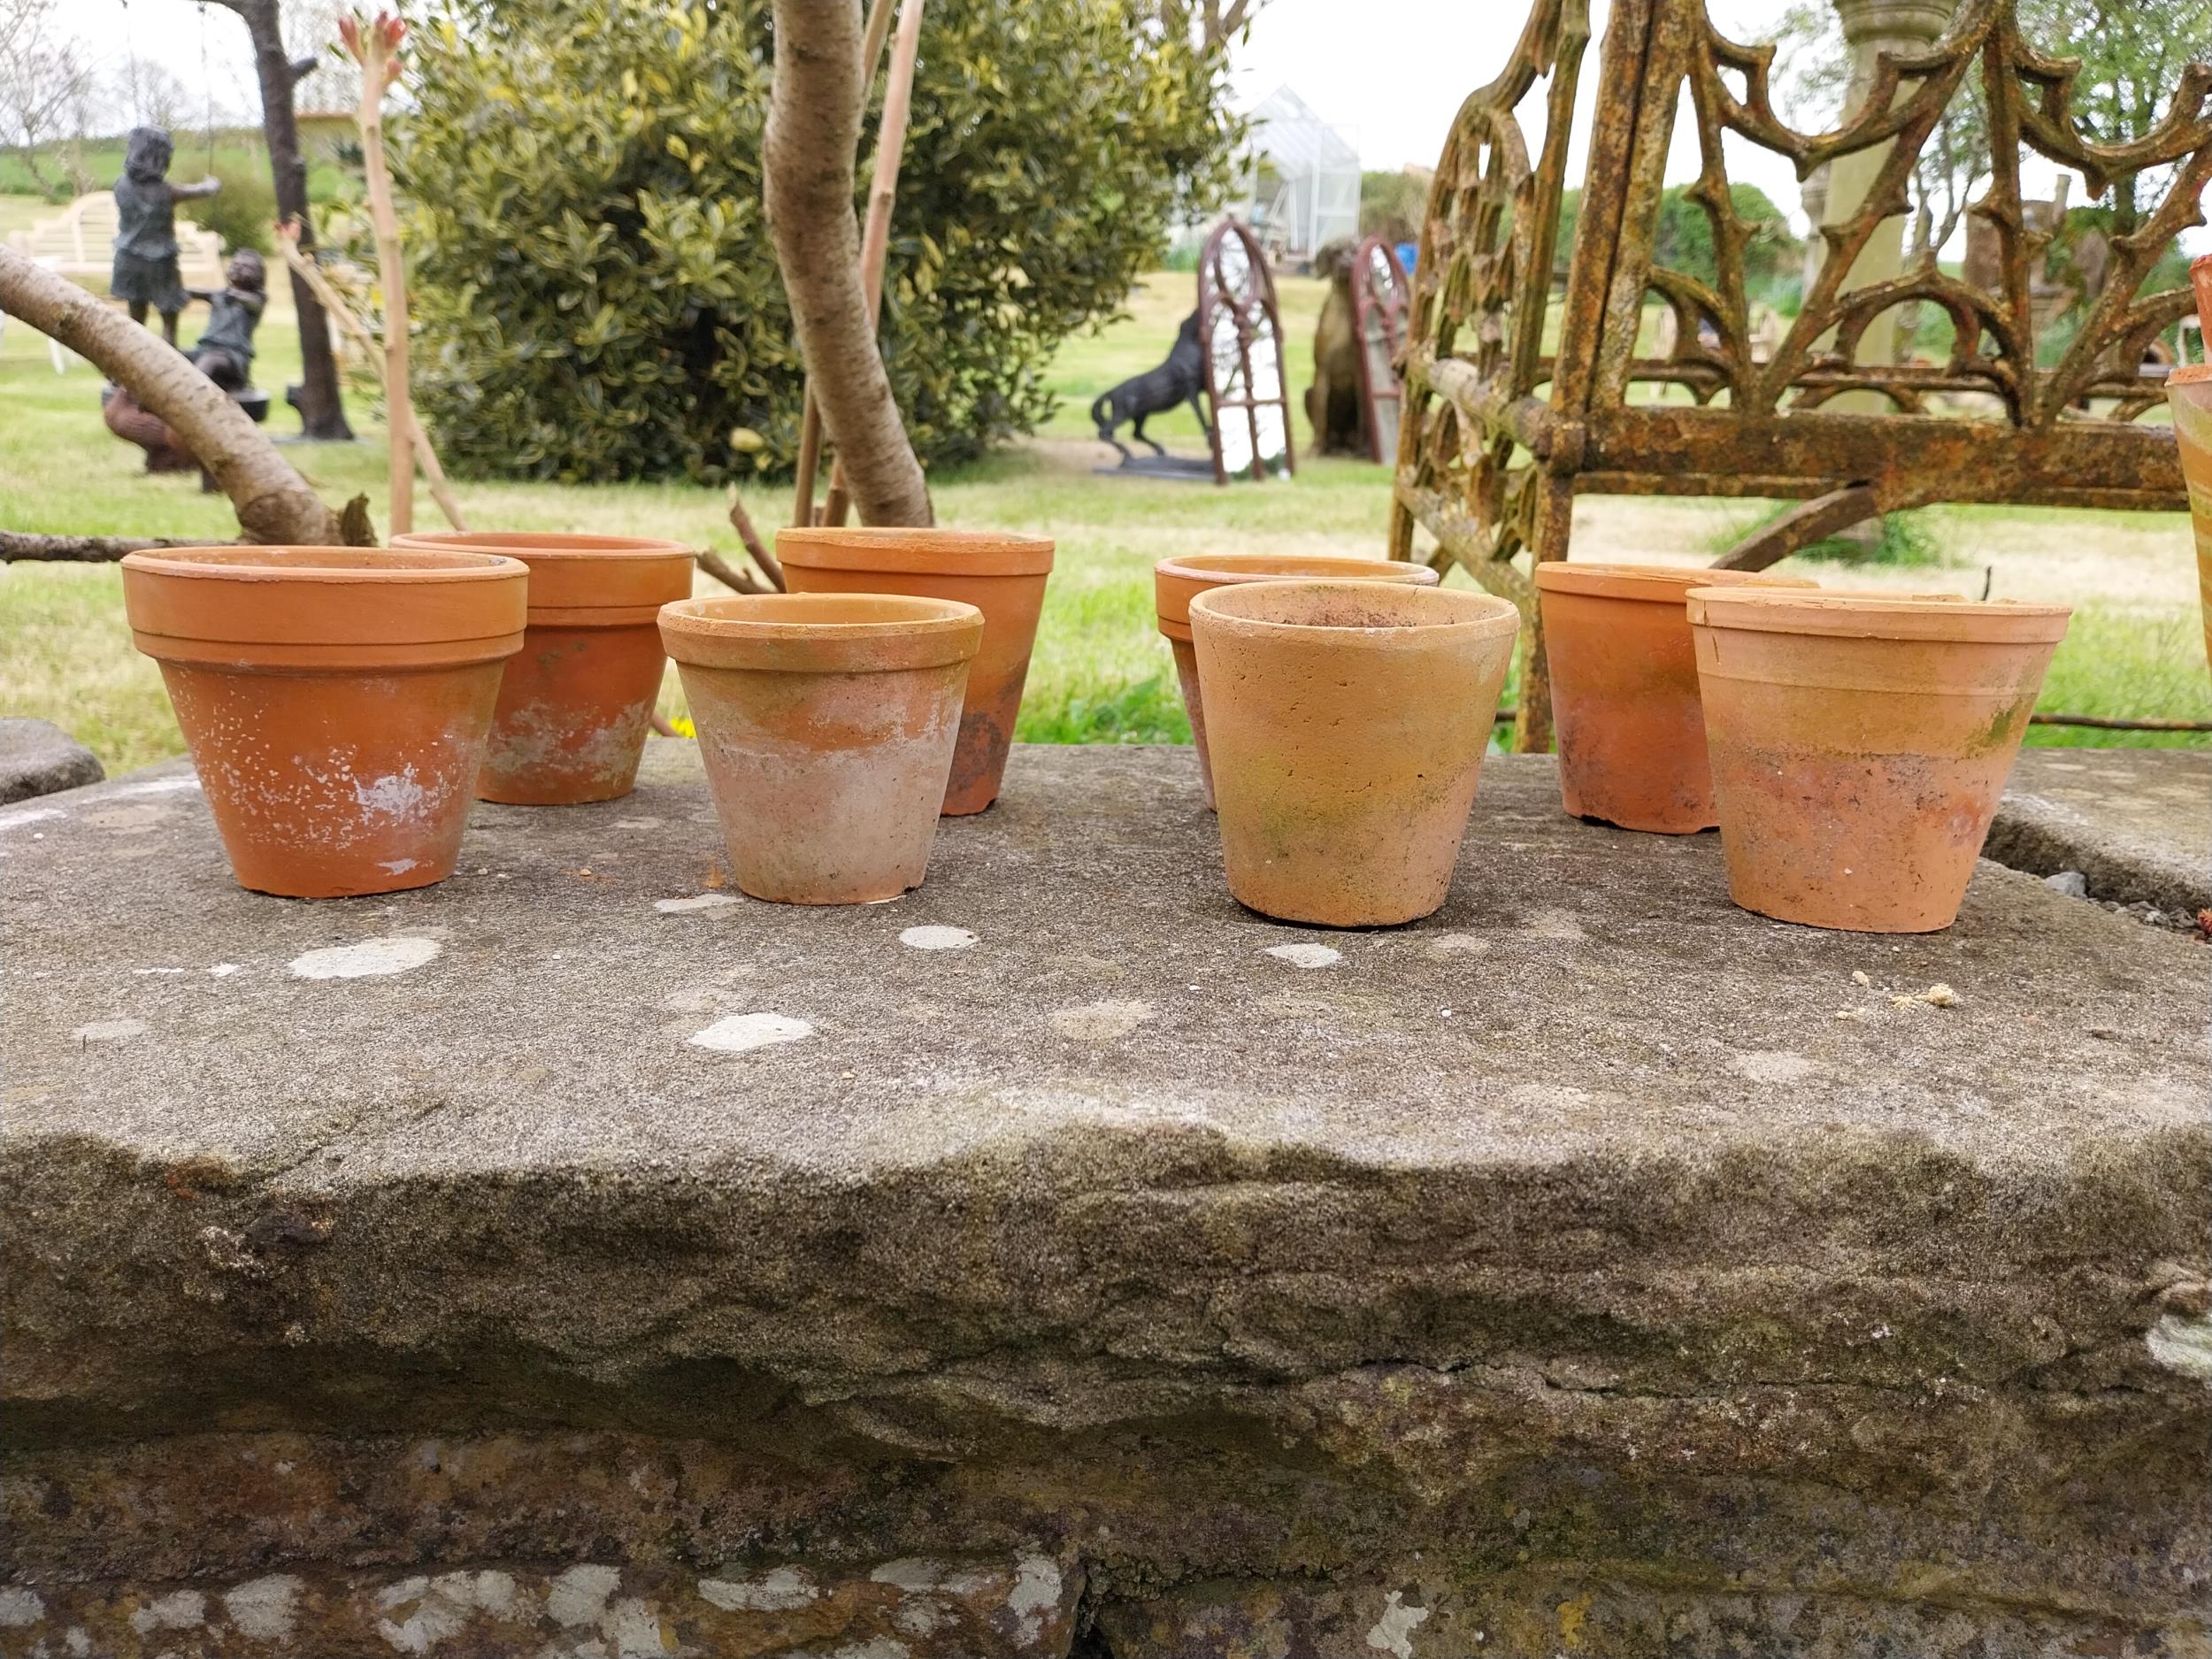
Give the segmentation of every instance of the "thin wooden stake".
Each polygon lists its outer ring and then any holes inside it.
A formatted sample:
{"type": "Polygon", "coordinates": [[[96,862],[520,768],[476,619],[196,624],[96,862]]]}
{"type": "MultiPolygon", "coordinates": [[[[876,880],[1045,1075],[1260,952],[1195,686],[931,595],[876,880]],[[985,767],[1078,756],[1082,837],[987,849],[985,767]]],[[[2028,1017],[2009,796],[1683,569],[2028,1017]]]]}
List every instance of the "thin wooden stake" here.
{"type": "MultiPolygon", "coordinates": [[[[386,379],[382,355],[368,328],[316,262],[298,247],[296,226],[279,226],[279,245],[289,270],[300,278],[331,319],[362,349],[365,358],[381,386],[386,379]]],[[[424,473],[429,490],[451,529],[465,533],[467,527],[426,427],[418,418],[410,420],[414,455],[424,473]]]]}
{"type": "MultiPolygon", "coordinates": [[[[862,249],[864,289],[872,325],[879,325],[889,234],[910,114],[911,86],[917,62],[924,0],[900,0],[897,39],[894,46],[872,176],[871,190],[862,249]]],[[[823,521],[841,527],[845,521],[849,500],[840,465],[833,465],[823,521]]]]}
{"type": "Polygon", "coordinates": [[[373,22],[350,16],[341,21],[342,36],[363,69],[363,84],[357,119],[362,136],[365,179],[375,236],[386,323],[384,333],[385,378],[389,447],[389,534],[405,534],[412,529],[414,424],[408,352],[410,326],[403,253],[384,146],[382,104],[397,71],[394,59],[406,30],[401,20],[380,12],[373,22]]]}

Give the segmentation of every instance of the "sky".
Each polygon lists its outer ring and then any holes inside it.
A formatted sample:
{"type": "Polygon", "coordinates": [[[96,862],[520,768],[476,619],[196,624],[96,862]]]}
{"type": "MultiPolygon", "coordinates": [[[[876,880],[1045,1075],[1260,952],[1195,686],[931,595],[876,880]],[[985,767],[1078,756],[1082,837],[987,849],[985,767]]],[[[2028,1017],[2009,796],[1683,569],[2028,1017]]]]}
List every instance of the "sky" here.
{"type": "MultiPolygon", "coordinates": [[[[1286,84],[1353,143],[1368,169],[1434,165],[1460,103],[1502,70],[1517,37],[1526,7],[1515,0],[1267,0],[1233,58],[1234,96],[1246,107],[1286,84]]],[[[210,89],[218,122],[254,119],[259,109],[243,26],[232,13],[186,0],[72,0],[65,11],[71,25],[114,73],[130,51],[162,62],[190,88],[195,101],[210,89]]],[[[1731,139],[1731,175],[1755,184],[1805,232],[1794,169],[1778,157],[1731,139]]],[[[1717,22],[1737,40],[1769,37],[1786,0],[1709,0],[1717,22]]],[[[1580,75],[1581,108],[1569,177],[1578,180],[1609,6],[1607,0],[1592,0],[1593,40],[1580,75]]],[[[1699,171],[1694,135],[1678,123],[1667,180],[1686,181],[1699,171]]],[[[2030,196],[2047,195],[2054,171],[2032,160],[2023,175],[2030,196]]],[[[1541,110],[1523,111],[1532,152],[1541,140],[1541,110]]]]}

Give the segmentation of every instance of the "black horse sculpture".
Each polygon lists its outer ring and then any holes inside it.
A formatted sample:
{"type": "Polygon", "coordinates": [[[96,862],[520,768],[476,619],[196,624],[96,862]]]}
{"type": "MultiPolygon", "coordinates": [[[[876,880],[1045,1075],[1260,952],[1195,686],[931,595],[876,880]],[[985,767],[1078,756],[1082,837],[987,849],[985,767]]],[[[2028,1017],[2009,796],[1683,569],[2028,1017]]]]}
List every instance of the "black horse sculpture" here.
{"type": "Polygon", "coordinates": [[[1125,462],[1134,458],[1114,434],[1124,422],[1131,422],[1132,435],[1163,457],[1166,449],[1145,434],[1144,423],[1149,416],[1164,413],[1187,401],[1210,442],[1210,429],[1200,396],[1205,381],[1203,354],[1199,337],[1199,314],[1194,311],[1182,322],[1175,343],[1165,361],[1156,367],[1123,381],[1094,400],[1090,411],[1101,440],[1115,447],[1125,462]]]}

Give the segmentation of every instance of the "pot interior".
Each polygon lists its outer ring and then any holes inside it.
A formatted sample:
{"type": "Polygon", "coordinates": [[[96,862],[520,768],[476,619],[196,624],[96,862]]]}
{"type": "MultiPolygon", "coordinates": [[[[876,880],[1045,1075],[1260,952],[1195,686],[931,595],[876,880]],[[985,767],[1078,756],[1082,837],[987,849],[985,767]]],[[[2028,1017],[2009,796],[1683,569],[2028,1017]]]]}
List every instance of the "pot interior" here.
{"type": "Polygon", "coordinates": [[[1409,631],[1459,627],[1518,628],[1518,612],[1509,600],[1457,589],[1373,581],[1285,581],[1226,585],[1210,589],[1192,601],[1193,612],[1248,625],[1292,628],[1372,631],[1409,631]]]}
{"type": "Polygon", "coordinates": [[[257,572],[311,577],[327,575],[342,580],[433,577],[467,578],[523,573],[515,561],[496,553],[423,549],[291,546],[214,546],[142,550],[129,557],[136,567],[169,574],[251,579],[257,572]]]}
{"type": "Polygon", "coordinates": [[[664,608],[664,614],[737,631],[770,633],[902,631],[938,625],[958,625],[979,614],[974,607],[959,602],[892,595],[829,593],[718,595],[677,602],[664,608]]]}
{"type": "Polygon", "coordinates": [[[1162,562],[1156,570],[1164,576],[1207,582],[1251,582],[1302,577],[1342,580],[1396,580],[1410,586],[1435,586],[1439,579],[1434,569],[1410,562],[1324,555],[1230,553],[1191,556],[1162,562]]]}

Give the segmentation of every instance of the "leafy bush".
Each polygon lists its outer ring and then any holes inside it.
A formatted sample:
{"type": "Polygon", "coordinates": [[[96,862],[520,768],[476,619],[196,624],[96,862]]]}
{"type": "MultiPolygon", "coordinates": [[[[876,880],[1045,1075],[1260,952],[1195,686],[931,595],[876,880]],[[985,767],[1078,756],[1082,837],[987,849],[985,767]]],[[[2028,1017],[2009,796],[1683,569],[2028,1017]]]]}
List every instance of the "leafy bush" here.
{"type": "MultiPolygon", "coordinates": [[[[179,213],[219,236],[226,256],[248,248],[268,257],[274,255],[273,228],[276,209],[273,180],[265,163],[258,167],[219,158],[212,174],[221,181],[221,189],[213,196],[180,203],[179,213]]],[[[173,176],[197,175],[192,169],[181,165],[173,170],[173,176]]]]}
{"type": "MultiPolygon", "coordinates": [[[[1732,181],[1729,189],[1734,214],[1750,229],[1742,260],[1747,290],[1757,295],[1787,282],[1801,269],[1804,245],[1792,231],[1787,216],[1755,185],[1732,181]]],[[[1689,186],[1675,185],[1663,190],[1653,246],[1654,262],[1713,285],[1718,278],[1710,219],[1704,207],[1688,196],[1689,186]]],[[[1555,266],[1563,273],[1568,266],[1579,212],[1581,192],[1578,188],[1564,191],[1555,247],[1555,266]]]]}
{"type": "Polygon", "coordinates": [[[1426,176],[1403,171],[1364,171],[1362,174],[1359,227],[1362,236],[1379,235],[1392,243],[1418,240],[1425,217],[1429,180],[1426,176]]]}
{"type": "MultiPolygon", "coordinates": [[[[396,165],[407,208],[420,347],[416,392],[449,465],[472,472],[580,480],[679,473],[706,481],[789,469],[797,448],[803,373],[763,213],[760,150],[773,64],[766,0],[676,7],[593,0],[435,0],[410,39],[414,111],[395,120],[396,165]]],[[[1062,337],[1111,317],[1183,214],[1205,211],[1223,192],[1240,127],[1218,101],[1222,55],[1162,26],[1143,0],[944,0],[927,12],[887,268],[883,335],[886,361],[915,447],[926,464],[966,458],[1050,413],[1043,370],[1062,337]]]]}

